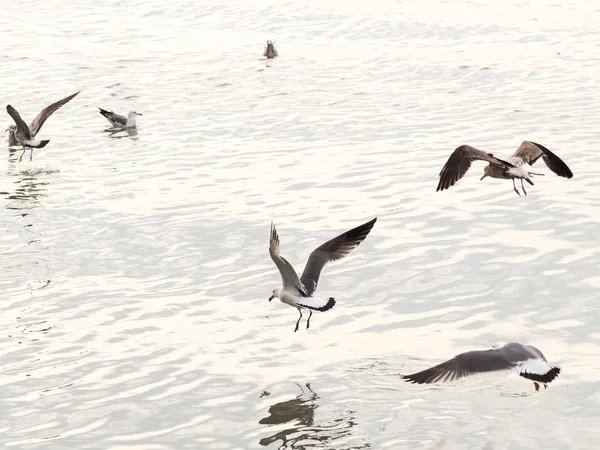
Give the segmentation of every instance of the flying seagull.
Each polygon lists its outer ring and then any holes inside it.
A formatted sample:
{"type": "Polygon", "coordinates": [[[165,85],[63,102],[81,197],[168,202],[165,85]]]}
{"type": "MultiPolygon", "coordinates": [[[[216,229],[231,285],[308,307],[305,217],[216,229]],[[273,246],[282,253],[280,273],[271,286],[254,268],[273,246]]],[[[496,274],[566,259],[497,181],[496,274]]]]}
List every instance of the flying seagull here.
{"type": "Polygon", "coordinates": [[[268,59],[272,59],[278,56],[278,53],[274,46],[274,42],[268,40],[263,55],[264,56],[268,59]]]}
{"type": "MultiPolygon", "coordinates": [[[[67,103],[81,92],[79,91],[54,103],[48,106],[41,111],[29,126],[30,133],[32,138],[36,136],[45,122],[54,112],[67,103]]],[[[15,146],[20,144],[15,135],[18,126],[12,125],[7,129],[8,133],[8,140],[9,146],[15,146]]]]}
{"type": "Polygon", "coordinates": [[[130,110],[127,117],[99,108],[100,112],[113,126],[118,127],[122,127],[129,128],[136,127],[136,116],[140,116],[143,114],[130,110]]]}
{"type": "Polygon", "coordinates": [[[326,242],[313,251],[309,257],[304,270],[300,278],[289,262],[279,254],[279,238],[275,226],[271,223],[269,250],[270,256],[279,270],[283,286],[273,290],[273,294],[269,297],[269,301],[276,297],[285,303],[298,309],[300,314],[294,331],[297,332],[302,315],[302,309],[310,309],[310,314],[306,324],[309,329],[310,319],[313,311],[327,311],[335,305],[335,300],[331,297],[327,299],[313,296],[318,284],[320,273],[326,263],[338,260],[346,256],[364,240],[371,230],[378,218],[375,218],[368,222],[344,233],[326,242]]]}
{"type": "Polygon", "coordinates": [[[515,184],[515,179],[520,179],[523,192],[527,196],[523,183],[523,179],[533,186],[530,176],[535,175],[541,176],[541,174],[529,172],[530,167],[541,157],[549,168],[560,177],[572,178],[573,174],[569,168],[560,158],[545,147],[537,143],[524,140],[515,153],[504,160],[497,158],[493,155],[467,145],[462,145],[455,149],[439,174],[440,178],[436,191],[448,189],[464,176],[473,161],[482,160],[490,163],[484,169],[484,173],[481,180],[488,176],[493,178],[512,179],[515,192],[520,196],[521,195],[515,184]]]}
{"type": "Polygon", "coordinates": [[[539,383],[543,383],[545,387],[559,375],[560,368],[549,364],[540,350],[533,346],[516,343],[507,343],[500,342],[493,345],[491,349],[480,351],[471,351],[460,354],[449,360],[434,367],[409,375],[401,376],[406,381],[419,384],[452,381],[467,376],[480,373],[516,369],[519,375],[534,382],[535,390],[539,392],[539,383]]]}
{"type": "Polygon", "coordinates": [[[14,133],[17,142],[23,146],[23,152],[18,160],[22,162],[22,157],[28,147],[31,149],[30,160],[31,161],[34,148],[44,148],[49,142],[49,140],[37,140],[33,138],[30,128],[23,120],[17,111],[10,104],[6,107],[8,114],[12,117],[16,124],[16,130],[14,133]]]}

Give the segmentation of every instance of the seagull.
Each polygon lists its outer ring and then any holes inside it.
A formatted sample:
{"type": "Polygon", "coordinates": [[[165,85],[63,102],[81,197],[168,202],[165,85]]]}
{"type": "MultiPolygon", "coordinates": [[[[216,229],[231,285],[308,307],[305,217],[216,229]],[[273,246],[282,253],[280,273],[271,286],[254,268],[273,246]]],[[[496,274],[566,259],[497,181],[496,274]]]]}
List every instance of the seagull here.
{"type": "Polygon", "coordinates": [[[19,158],[19,162],[22,161],[22,157],[26,150],[26,148],[31,148],[30,162],[32,159],[33,148],[44,148],[49,142],[49,140],[37,140],[33,138],[30,128],[23,120],[17,111],[10,104],[6,107],[8,114],[12,117],[16,124],[16,131],[14,131],[14,135],[18,143],[23,146],[23,152],[19,158]]]}
{"type": "Polygon", "coordinates": [[[521,195],[515,184],[515,179],[520,179],[523,192],[527,196],[523,183],[523,179],[533,186],[530,176],[534,175],[542,176],[543,174],[529,172],[529,168],[541,157],[549,168],[559,176],[571,179],[574,175],[569,168],[560,158],[545,147],[532,141],[523,141],[515,153],[504,160],[497,158],[492,154],[477,149],[468,145],[462,145],[455,149],[440,173],[440,180],[436,191],[448,189],[464,176],[473,161],[482,160],[490,163],[484,169],[484,173],[481,180],[488,176],[493,178],[512,179],[515,192],[520,196],[521,195]]]}
{"type": "Polygon", "coordinates": [[[269,302],[276,297],[285,303],[298,309],[300,314],[294,332],[298,331],[299,324],[302,317],[302,309],[310,309],[310,314],[306,324],[309,329],[310,319],[313,311],[326,311],[332,308],[336,303],[334,297],[324,298],[312,297],[315,292],[321,271],[327,262],[338,260],[346,256],[364,240],[371,230],[378,218],[374,218],[370,221],[346,232],[328,241],[320,246],[311,253],[301,277],[299,279],[296,272],[288,261],[279,254],[279,237],[273,222],[271,226],[269,252],[272,259],[279,270],[282,280],[283,287],[277,287],[269,298],[269,302]]]}
{"type": "Polygon", "coordinates": [[[278,53],[274,46],[274,42],[268,40],[263,55],[264,56],[268,59],[272,59],[278,56],[278,53]]]}
{"type": "MultiPolygon", "coordinates": [[[[53,113],[80,93],[79,91],[54,103],[48,106],[41,111],[29,126],[30,131],[32,138],[36,136],[45,122],[53,113]]],[[[15,125],[11,125],[6,131],[8,131],[8,138],[9,146],[15,146],[20,143],[15,136],[17,128],[15,125]]]]}
{"type": "Polygon", "coordinates": [[[549,364],[540,350],[531,345],[524,345],[517,343],[511,343],[497,342],[490,350],[476,351],[471,351],[460,354],[449,360],[434,367],[409,375],[401,376],[405,381],[418,384],[450,381],[474,374],[514,369],[518,371],[519,375],[534,382],[535,391],[539,391],[539,383],[543,383],[545,387],[559,375],[560,368],[549,364]]]}
{"type": "Polygon", "coordinates": [[[100,112],[113,126],[118,127],[123,127],[127,128],[136,127],[136,116],[140,116],[143,114],[130,110],[127,117],[99,108],[100,112]]]}

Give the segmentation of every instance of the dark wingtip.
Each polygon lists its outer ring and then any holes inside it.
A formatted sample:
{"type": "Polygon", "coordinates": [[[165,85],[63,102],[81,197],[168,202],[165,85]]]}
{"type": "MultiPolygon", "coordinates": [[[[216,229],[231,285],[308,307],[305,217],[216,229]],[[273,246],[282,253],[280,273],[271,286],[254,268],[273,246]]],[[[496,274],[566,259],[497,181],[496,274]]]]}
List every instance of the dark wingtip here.
{"type": "Polygon", "coordinates": [[[529,141],[540,149],[544,154],[544,158],[546,163],[551,170],[558,175],[569,179],[573,177],[573,174],[569,167],[554,153],[544,146],[538,143],[531,141],[529,141]]]}
{"type": "Polygon", "coordinates": [[[543,374],[538,374],[526,372],[521,372],[520,375],[527,379],[543,383],[549,383],[559,376],[560,371],[560,367],[552,367],[547,373],[543,374]]]}
{"type": "Polygon", "coordinates": [[[39,146],[38,147],[38,148],[42,148],[46,146],[50,141],[51,140],[42,140],[39,146]]]}
{"type": "Polygon", "coordinates": [[[332,297],[330,297],[326,305],[319,310],[324,311],[326,311],[332,308],[336,303],[335,299],[332,297]]]}

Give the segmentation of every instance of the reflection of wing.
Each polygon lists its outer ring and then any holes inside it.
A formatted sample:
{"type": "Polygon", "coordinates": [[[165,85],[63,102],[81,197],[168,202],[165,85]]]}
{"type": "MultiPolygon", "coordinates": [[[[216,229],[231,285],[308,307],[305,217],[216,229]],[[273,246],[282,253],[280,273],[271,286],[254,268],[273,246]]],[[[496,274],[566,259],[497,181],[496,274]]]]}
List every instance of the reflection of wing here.
{"type": "Polygon", "coordinates": [[[23,120],[20,115],[15,108],[8,104],[6,108],[8,113],[12,117],[16,124],[17,128],[16,132],[20,132],[24,134],[24,135],[27,140],[31,140],[31,133],[28,126],[23,120]]]}
{"type": "Polygon", "coordinates": [[[533,165],[541,156],[548,167],[548,168],[561,177],[572,178],[573,174],[569,168],[558,156],[542,145],[529,141],[524,141],[512,156],[520,158],[529,165],[533,165]]]}
{"type": "Polygon", "coordinates": [[[296,272],[288,261],[279,254],[279,237],[274,224],[271,224],[271,229],[269,245],[269,251],[270,255],[280,272],[282,280],[283,288],[286,289],[293,287],[299,291],[301,295],[308,296],[308,294],[300,281],[296,272]]]}
{"type": "Polygon", "coordinates": [[[452,153],[440,173],[440,180],[436,191],[445,190],[452,186],[464,176],[473,161],[480,160],[486,161],[494,165],[504,168],[513,167],[513,165],[505,161],[499,159],[490,154],[475,148],[468,145],[461,145],[452,153]]]}
{"type": "Polygon", "coordinates": [[[301,281],[305,288],[307,293],[311,294],[316,290],[321,271],[326,263],[338,260],[346,256],[362,242],[367,236],[373,227],[377,219],[375,218],[370,221],[346,232],[328,241],[320,246],[311,253],[301,277],[301,281]]]}
{"type": "Polygon", "coordinates": [[[35,137],[47,119],[57,110],[81,92],[79,91],[71,95],[48,106],[41,111],[31,124],[31,133],[33,137],[35,137]]]}

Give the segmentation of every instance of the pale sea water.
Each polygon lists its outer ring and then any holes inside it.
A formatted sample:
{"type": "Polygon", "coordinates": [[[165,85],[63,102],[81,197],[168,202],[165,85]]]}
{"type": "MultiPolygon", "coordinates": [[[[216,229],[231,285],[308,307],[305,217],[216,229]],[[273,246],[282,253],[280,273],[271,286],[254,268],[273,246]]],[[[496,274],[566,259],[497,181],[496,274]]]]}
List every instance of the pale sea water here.
{"type": "Polygon", "coordinates": [[[0,444],[5,448],[28,449],[542,449],[598,448],[600,415],[600,197],[600,88],[600,3],[593,1],[541,2],[241,1],[27,1],[2,4],[0,67],[2,111],[9,102],[29,121],[46,105],[81,89],[81,94],[48,119],[38,137],[51,143],[19,164],[19,150],[0,159],[0,444]],[[310,251],[322,242],[377,215],[379,219],[371,234],[348,258],[325,267],[318,292],[338,299],[335,309],[312,317],[310,330],[293,331],[298,312],[268,297],[281,279],[266,250],[271,219],[278,224],[284,256],[300,271],[310,251]],[[467,350],[488,348],[498,340],[536,344],[563,371],[558,379],[539,394],[519,376],[471,379],[455,384],[420,386],[403,383],[398,375],[420,370],[467,350]],[[503,157],[511,154],[524,138],[540,142],[562,157],[576,175],[570,181],[553,175],[541,161],[534,167],[543,173],[523,198],[514,194],[510,180],[481,180],[483,163],[476,164],[450,191],[435,192],[440,170],[453,149],[465,142],[503,157]],[[110,134],[97,106],[125,113],[131,108],[143,113],[136,132],[110,134]],[[265,40],[275,40],[280,57],[270,62],[261,57],[265,40]]]}

